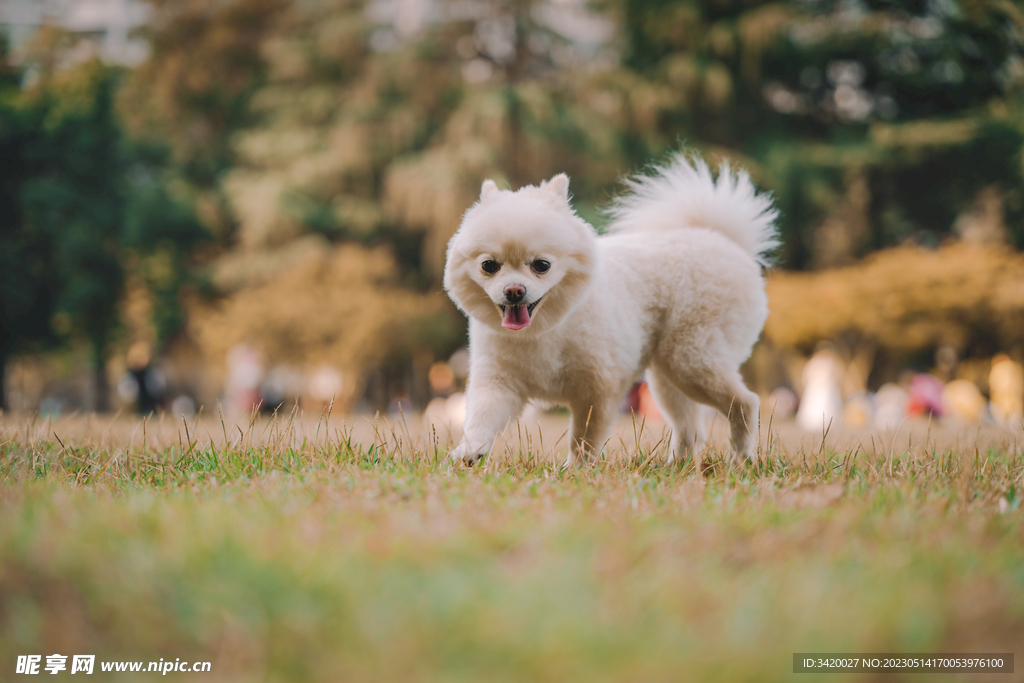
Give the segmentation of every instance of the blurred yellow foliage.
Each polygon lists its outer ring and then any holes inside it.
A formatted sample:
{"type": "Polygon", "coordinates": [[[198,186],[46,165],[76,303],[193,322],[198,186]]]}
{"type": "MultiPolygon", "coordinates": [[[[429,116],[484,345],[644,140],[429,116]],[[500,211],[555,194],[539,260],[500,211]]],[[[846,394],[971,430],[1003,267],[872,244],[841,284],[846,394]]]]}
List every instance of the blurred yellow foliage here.
{"type": "Polygon", "coordinates": [[[753,83],[760,80],[762,55],[777,37],[785,31],[794,17],[795,13],[792,8],[782,3],[774,3],[762,6],[748,12],[741,16],[737,23],[737,32],[741,39],[741,65],[743,76],[753,83]]]}
{"type": "Polygon", "coordinates": [[[508,94],[496,89],[481,89],[473,92],[450,116],[439,143],[419,154],[406,156],[392,164],[386,171],[382,204],[387,215],[407,230],[424,232],[423,261],[429,274],[439,281],[444,265],[447,243],[460,224],[463,212],[477,199],[481,181],[488,178],[514,186],[526,182],[537,183],[559,172],[567,172],[574,177],[587,176],[611,182],[620,171],[608,162],[614,142],[612,132],[606,121],[590,121],[595,116],[573,100],[574,95],[551,91],[532,83],[519,85],[514,108],[509,105],[508,94]],[[551,139],[560,133],[568,137],[582,136],[592,158],[568,155],[564,141],[551,139]],[[578,124],[594,124],[562,129],[567,109],[578,124]]]}
{"type": "Polygon", "coordinates": [[[847,331],[857,331],[877,343],[896,349],[913,350],[944,343],[961,349],[978,330],[991,332],[1005,348],[1024,342],[1024,256],[996,246],[983,247],[957,243],[934,250],[905,246],[878,252],[858,264],[832,270],[810,273],[774,271],[767,282],[771,313],[765,327],[765,338],[782,346],[808,347],[847,331]]]}
{"type": "Polygon", "coordinates": [[[425,231],[423,258],[428,272],[438,281],[443,271],[448,241],[459,226],[463,212],[477,200],[477,178],[497,175],[493,161],[493,151],[484,143],[470,139],[465,144],[432,149],[416,158],[396,163],[389,168],[385,184],[384,205],[390,216],[408,229],[425,231]]]}
{"type": "Polygon", "coordinates": [[[362,388],[359,378],[368,369],[404,346],[407,337],[401,333],[417,320],[437,314],[444,303],[441,293],[421,294],[399,287],[396,264],[387,249],[347,245],[314,254],[282,271],[274,278],[238,291],[213,305],[197,304],[191,315],[190,326],[199,346],[212,364],[222,366],[230,349],[238,344],[248,344],[262,353],[267,364],[286,363],[309,368],[324,364],[333,365],[355,381],[345,383],[346,402],[359,394],[362,388]]]}

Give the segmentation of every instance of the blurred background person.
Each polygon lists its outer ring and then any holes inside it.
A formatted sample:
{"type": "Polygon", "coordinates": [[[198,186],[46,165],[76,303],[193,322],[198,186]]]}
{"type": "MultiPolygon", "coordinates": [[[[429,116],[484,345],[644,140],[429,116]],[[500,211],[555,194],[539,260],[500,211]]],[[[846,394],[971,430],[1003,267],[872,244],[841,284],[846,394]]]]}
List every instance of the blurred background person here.
{"type": "Polygon", "coordinates": [[[992,360],[989,382],[992,415],[997,422],[1011,426],[1019,426],[1024,414],[1024,367],[1004,354],[997,354],[992,360]]]}
{"type": "Polygon", "coordinates": [[[909,399],[908,392],[897,383],[889,382],[880,387],[875,395],[873,425],[878,431],[885,432],[898,429],[907,417],[907,408],[909,399]]]}
{"type": "Polygon", "coordinates": [[[928,416],[943,417],[943,401],[944,385],[942,381],[930,373],[918,373],[913,376],[910,382],[907,410],[908,415],[912,417],[928,416]]]}
{"type": "Polygon", "coordinates": [[[984,397],[974,382],[966,379],[955,379],[944,387],[942,395],[943,415],[948,417],[953,421],[965,424],[978,424],[985,418],[987,405],[984,397]]]}
{"type": "Polygon", "coordinates": [[[245,345],[238,345],[231,349],[227,359],[227,376],[225,382],[225,394],[227,417],[233,419],[239,414],[246,414],[259,406],[262,401],[261,386],[263,378],[263,366],[259,355],[256,351],[245,345]]]}
{"type": "Polygon", "coordinates": [[[321,365],[312,374],[309,380],[307,390],[304,396],[304,406],[309,408],[316,412],[320,412],[330,406],[336,401],[341,399],[344,386],[344,377],[337,369],[329,365],[321,365]]]}
{"type": "Polygon", "coordinates": [[[828,347],[822,347],[807,361],[802,373],[803,389],[797,414],[797,424],[805,431],[822,432],[832,427],[839,427],[842,419],[843,403],[841,388],[843,370],[841,364],[834,351],[828,347]]]}
{"type": "Polygon", "coordinates": [[[139,414],[146,415],[154,412],[161,406],[166,394],[167,384],[164,375],[151,361],[151,350],[147,344],[140,342],[132,345],[127,355],[128,370],[118,385],[118,393],[123,402],[133,404],[139,414]]]}

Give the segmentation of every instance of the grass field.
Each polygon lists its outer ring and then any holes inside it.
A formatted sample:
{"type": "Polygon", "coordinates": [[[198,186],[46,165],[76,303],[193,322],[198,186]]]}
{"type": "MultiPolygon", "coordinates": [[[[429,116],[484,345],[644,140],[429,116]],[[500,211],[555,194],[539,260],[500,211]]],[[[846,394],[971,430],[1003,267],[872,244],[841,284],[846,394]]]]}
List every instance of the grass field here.
{"type": "MultiPolygon", "coordinates": [[[[1011,432],[950,436],[922,424],[902,435],[834,435],[807,441],[769,433],[758,465],[731,469],[712,452],[712,468],[701,477],[689,462],[667,467],[658,446],[626,422],[604,461],[565,472],[555,465],[558,439],[514,429],[502,449],[474,470],[452,467],[444,458],[445,444],[433,431],[359,420],[359,427],[281,419],[238,425],[74,418],[56,422],[7,415],[0,419],[0,680],[24,680],[13,672],[21,654],[95,654],[98,660],[210,660],[211,673],[169,674],[168,679],[234,681],[549,681],[1024,680],[1022,674],[792,674],[793,652],[1016,652],[1018,673],[1024,665],[1024,457],[1011,432]]],[[[101,673],[97,680],[153,680],[157,673],[101,673]]]]}

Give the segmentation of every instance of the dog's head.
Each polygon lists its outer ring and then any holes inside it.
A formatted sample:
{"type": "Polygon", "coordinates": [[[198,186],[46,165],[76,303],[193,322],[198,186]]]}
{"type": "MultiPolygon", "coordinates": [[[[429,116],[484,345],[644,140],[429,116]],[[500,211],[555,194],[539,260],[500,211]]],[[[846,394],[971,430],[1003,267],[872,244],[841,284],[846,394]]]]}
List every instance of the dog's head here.
{"type": "Polygon", "coordinates": [[[467,315],[496,329],[518,334],[535,334],[554,327],[578,303],[589,284],[596,256],[595,230],[573,212],[568,199],[569,178],[560,173],[539,186],[528,186],[514,192],[501,190],[490,180],[483,183],[479,200],[465,214],[460,227],[449,243],[444,279],[445,288],[453,300],[467,315]]]}

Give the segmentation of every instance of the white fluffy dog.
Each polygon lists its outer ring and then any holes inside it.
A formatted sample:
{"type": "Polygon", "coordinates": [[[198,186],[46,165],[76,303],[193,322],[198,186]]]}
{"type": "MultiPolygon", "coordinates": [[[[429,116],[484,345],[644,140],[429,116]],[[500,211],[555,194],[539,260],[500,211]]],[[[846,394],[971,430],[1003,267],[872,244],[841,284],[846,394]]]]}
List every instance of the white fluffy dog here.
{"type": "Polygon", "coordinates": [[[677,154],[668,165],[627,182],[630,192],[612,204],[609,234],[601,236],[570,207],[566,174],[516,191],[501,191],[491,179],[483,183],[479,200],[466,213],[448,248],[444,285],[451,298],[469,318],[470,354],[467,415],[462,442],[450,453],[453,459],[471,464],[488,452],[496,435],[533,399],[567,405],[571,411],[569,465],[601,449],[608,437],[623,396],[643,372],[672,430],[670,459],[692,449],[697,458],[707,439],[703,403],[728,416],[735,453],[746,458],[755,454],[760,399],[743,384],[739,371],[761,331],[768,311],[762,271],[768,253],[778,245],[773,204],[767,195],[758,193],[746,173],[734,174],[723,165],[716,182],[706,164],[677,154]]]}

